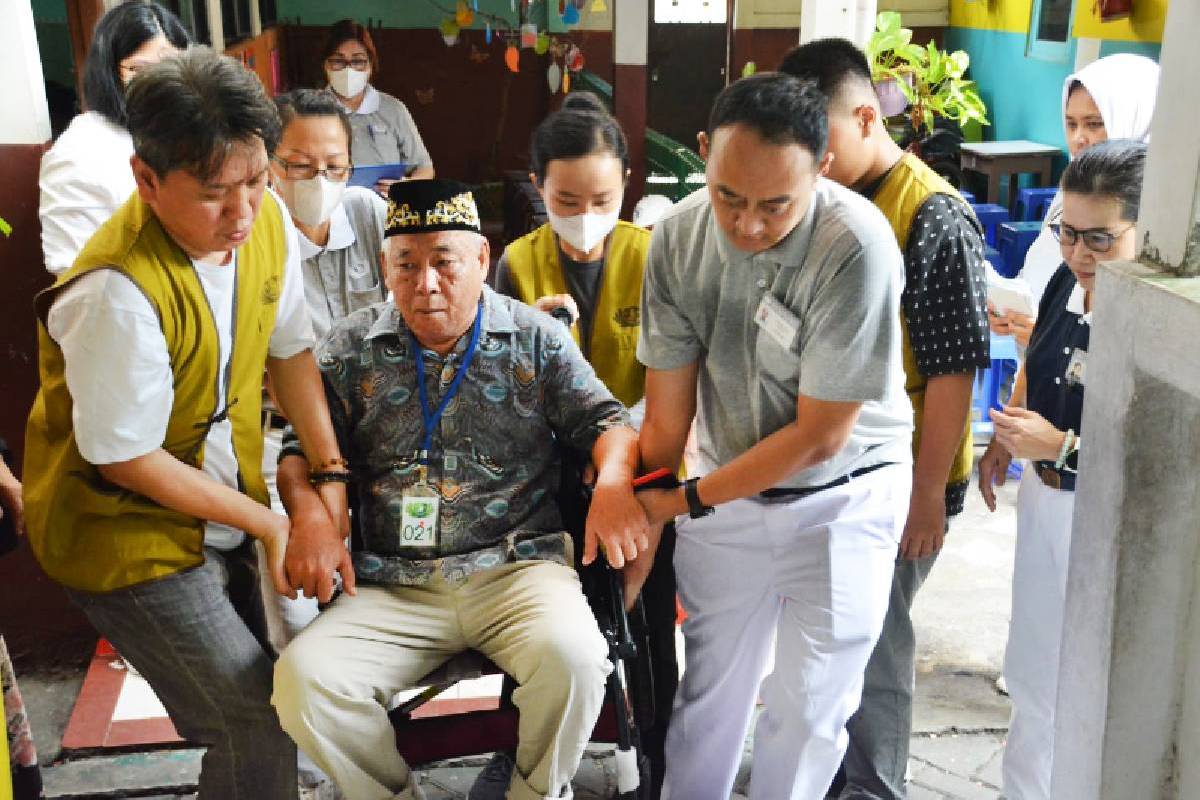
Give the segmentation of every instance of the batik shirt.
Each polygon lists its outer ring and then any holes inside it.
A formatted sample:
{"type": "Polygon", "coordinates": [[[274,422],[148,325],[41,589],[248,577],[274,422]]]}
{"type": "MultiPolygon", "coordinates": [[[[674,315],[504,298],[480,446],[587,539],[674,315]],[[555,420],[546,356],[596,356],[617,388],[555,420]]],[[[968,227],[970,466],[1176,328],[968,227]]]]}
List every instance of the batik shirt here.
{"type": "MultiPolygon", "coordinates": [[[[433,435],[428,480],[440,496],[439,540],[436,558],[425,557],[399,545],[403,491],[418,480],[418,454],[424,430],[416,379],[418,373],[407,327],[395,305],[386,302],[362,309],[337,322],[315,351],[340,445],[351,466],[357,492],[359,532],[352,557],[359,582],[412,585],[426,583],[438,569],[447,580],[459,581],[481,570],[517,560],[542,559],[572,565],[572,550],[556,501],[563,446],[588,453],[602,432],[629,424],[628,413],[596,376],[565,327],[547,315],[484,287],[479,345],[457,393],[449,403],[433,435]]],[[[445,358],[423,350],[428,403],[436,408],[466,353],[470,330],[445,358]]],[[[301,452],[289,430],[283,455],[301,452]]]]}

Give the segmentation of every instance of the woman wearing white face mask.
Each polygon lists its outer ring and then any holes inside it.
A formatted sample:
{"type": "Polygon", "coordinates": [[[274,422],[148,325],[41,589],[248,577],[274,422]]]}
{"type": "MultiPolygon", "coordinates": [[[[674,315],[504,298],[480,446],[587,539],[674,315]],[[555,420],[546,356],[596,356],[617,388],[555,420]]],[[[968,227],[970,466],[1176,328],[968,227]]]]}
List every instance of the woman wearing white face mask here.
{"type": "Polygon", "coordinates": [[[39,181],[40,193],[39,207],[45,267],[56,275],[68,269],[92,234],[132,195],[136,187],[129,161],[135,149],[126,127],[125,88],[138,72],[189,46],[190,38],[177,16],[149,0],[135,0],[114,6],[97,23],[83,71],[84,104],[89,110],[76,116],[41,161],[39,181]]]}
{"type": "MultiPolygon", "coordinates": [[[[572,334],[600,378],[624,405],[634,407],[645,394],[645,369],[635,357],[640,327],[640,291],[651,236],[648,230],[618,219],[629,169],[627,144],[620,126],[593,94],[578,91],[567,96],[560,110],[549,115],[536,129],[531,139],[531,177],[544,202],[550,222],[507,246],[497,265],[495,290],[546,311],[565,306],[573,313],[572,334]]],[[[654,725],[641,732],[643,745],[650,758],[653,786],[660,787],[663,774],[662,745],[678,675],[674,649],[675,580],[671,560],[674,534],[665,534],[641,594],[647,613],[653,655],[656,704],[662,712],[654,725]]],[[[505,787],[505,771],[493,762],[482,775],[505,787]]]]}
{"type": "Polygon", "coordinates": [[[369,83],[379,70],[379,59],[369,31],[365,27],[350,19],[337,21],[331,28],[322,55],[328,86],[348,113],[353,131],[354,165],[361,166],[404,162],[408,167],[407,177],[412,179],[433,178],[435,174],[432,161],[407,107],[395,97],[379,91],[369,83]]]}
{"type": "Polygon", "coordinates": [[[360,187],[346,187],[351,171],[351,126],[346,114],[328,92],[302,88],[276,98],[283,125],[280,143],[270,161],[271,182],[288,208],[299,232],[306,297],[316,336],[321,339],[335,321],[357,310],[386,299],[379,260],[387,205],[376,193],[360,187]]]}
{"type": "MultiPolygon", "coordinates": [[[[1129,139],[1148,143],[1160,71],[1159,65],[1149,58],[1131,54],[1114,54],[1093,62],[1066,78],[1063,85],[1062,102],[1064,131],[1070,158],[1074,159],[1087,148],[1110,139],[1129,139]]],[[[1020,274],[1031,287],[1035,309],[1049,281],[1061,262],[1060,246],[1048,226],[1057,222],[1062,214],[1062,197],[1060,192],[1053,201],[1039,235],[1028,251],[1020,274]]],[[[993,332],[1000,335],[1013,334],[1022,346],[1028,346],[1034,322],[1033,317],[1011,311],[1005,316],[997,316],[992,308],[989,320],[993,332]]]]}
{"type": "Polygon", "coordinates": [[[571,330],[582,350],[608,388],[627,406],[633,406],[644,395],[644,369],[634,355],[639,331],[640,286],[650,236],[645,229],[618,220],[628,169],[627,143],[618,124],[592,93],[570,93],[560,110],[549,115],[534,132],[531,143],[531,177],[546,206],[549,223],[507,246],[497,266],[496,290],[546,311],[565,305],[576,321],[571,330]]]}

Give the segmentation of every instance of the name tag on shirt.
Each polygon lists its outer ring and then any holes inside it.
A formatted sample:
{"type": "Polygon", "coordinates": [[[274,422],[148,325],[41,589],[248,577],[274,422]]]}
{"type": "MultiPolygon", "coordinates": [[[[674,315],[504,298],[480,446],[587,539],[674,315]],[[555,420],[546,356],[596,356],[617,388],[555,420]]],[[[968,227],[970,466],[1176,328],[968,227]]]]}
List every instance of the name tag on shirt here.
{"type": "Polygon", "coordinates": [[[400,537],[400,545],[406,547],[436,548],[438,544],[438,531],[440,496],[427,484],[417,483],[402,494],[402,513],[400,537]]]}
{"type": "Polygon", "coordinates": [[[761,328],[778,344],[785,349],[792,350],[799,333],[799,321],[797,317],[771,294],[767,293],[763,297],[755,313],[755,323],[761,328]]]}
{"type": "Polygon", "coordinates": [[[1084,386],[1086,377],[1087,351],[1079,348],[1075,348],[1069,361],[1065,374],[1065,378],[1069,386],[1084,386]]]}

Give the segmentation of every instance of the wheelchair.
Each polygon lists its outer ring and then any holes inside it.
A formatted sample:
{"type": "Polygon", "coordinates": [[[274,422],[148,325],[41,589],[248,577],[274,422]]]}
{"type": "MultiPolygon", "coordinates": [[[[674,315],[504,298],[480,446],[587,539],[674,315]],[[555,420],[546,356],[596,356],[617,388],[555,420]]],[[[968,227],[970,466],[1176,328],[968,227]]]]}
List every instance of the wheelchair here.
{"type": "MultiPolygon", "coordinates": [[[[582,478],[587,458],[563,447],[563,468],[557,500],[566,530],[571,534],[581,584],[608,646],[613,669],[607,679],[605,704],[589,741],[616,745],[617,798],[621,800],[644,800],[650,796],[650,764],[641,747],[638,729],[652,724],[656,714],[648,629],[640,597],[627,614],[621,573],[611,568],[602,556],[585,568],[579,561],[583,551],[584,531],[591,491],[582,478]]],[[[389,711],[398,750],[412,768],[448,759],[516,749],[518,711],[510,698],[516,683],[506,675],[498,709],[438,716],[413,717],[415,711],[460,681],[503,672],[476,651],[468,650],[454,657],[416,684],[427,688],[389,711]]]]}

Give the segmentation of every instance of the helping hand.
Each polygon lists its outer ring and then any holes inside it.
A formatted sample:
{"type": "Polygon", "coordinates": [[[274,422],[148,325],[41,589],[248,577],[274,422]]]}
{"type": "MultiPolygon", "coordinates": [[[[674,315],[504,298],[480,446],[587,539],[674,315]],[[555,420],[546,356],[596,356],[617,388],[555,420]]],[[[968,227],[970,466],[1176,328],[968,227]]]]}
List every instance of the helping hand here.
{"type": "Polygon", "coordinates": [[[291,534],[286,553],[285,566],[290,589],[301,589],[307,597],[316,598],[319,603],[327,603],[331,599],[334,588],[333,573],[338,572],[342,576],[344,588],[349,595],[355,595],[355,577],[351,556],[345,544],[345,534],[338,529],[328,515],[317,511],[310,514],[296,516],[292,521],[291,534]]]}
{"type": "Polygon", "coordinates": [[[627,481],[600,481],[595,486],[585,528],[585,543],[582,563],[586,566],[594,561],[602,544],[604,555],[612,567],[619,569],[638,558],[639,554],[649,549],[649,523],[643,510],[627,481]]]}

